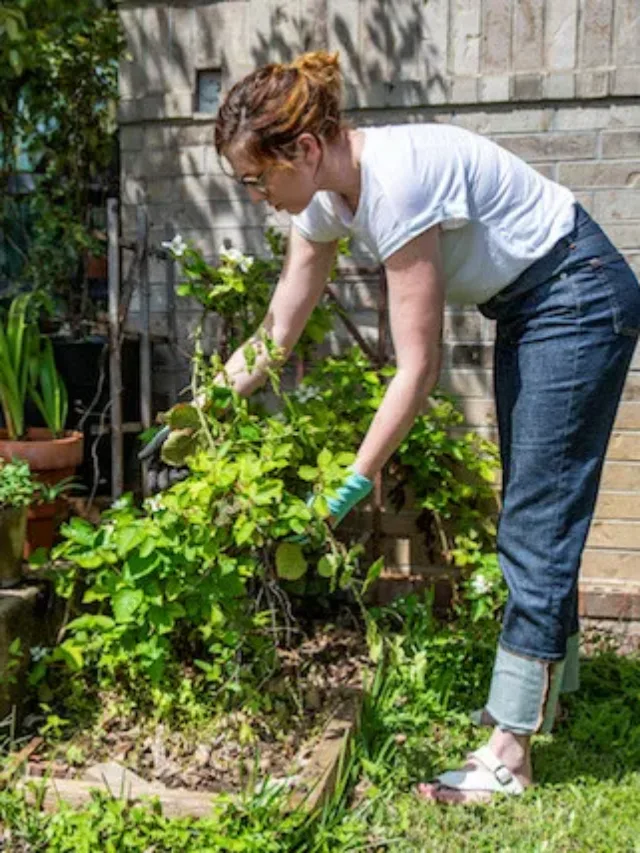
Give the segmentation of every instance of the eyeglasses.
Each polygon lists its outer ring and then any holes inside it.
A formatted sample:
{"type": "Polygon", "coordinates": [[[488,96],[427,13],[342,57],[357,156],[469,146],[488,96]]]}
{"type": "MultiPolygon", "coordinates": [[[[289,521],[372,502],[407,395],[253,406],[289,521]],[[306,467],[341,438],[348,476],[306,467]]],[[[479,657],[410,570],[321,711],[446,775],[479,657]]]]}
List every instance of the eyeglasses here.
{"type": "Polygon", "coordinates": [[[266,185],[266,176],[269,169],[266,169],[257,176],[233,176],[235,181],[242,186],[246,188],[251,189],[263,195],[268,195],[268,189],[266,185]]]}

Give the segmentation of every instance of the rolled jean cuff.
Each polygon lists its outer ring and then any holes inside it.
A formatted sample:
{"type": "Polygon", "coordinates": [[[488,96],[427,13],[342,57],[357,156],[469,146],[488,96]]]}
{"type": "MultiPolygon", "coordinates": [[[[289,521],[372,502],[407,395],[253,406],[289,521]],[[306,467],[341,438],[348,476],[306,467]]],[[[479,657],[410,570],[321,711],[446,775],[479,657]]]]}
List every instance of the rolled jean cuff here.
{"type": "Polygon", "coordinates": [[[538,660],[515,654],[498,645],[489,696],[486,708],[501,729],[522,735],[529,735],[540,732],[547,733],[552,729],[566,661],[552,662],[538,660]]]}

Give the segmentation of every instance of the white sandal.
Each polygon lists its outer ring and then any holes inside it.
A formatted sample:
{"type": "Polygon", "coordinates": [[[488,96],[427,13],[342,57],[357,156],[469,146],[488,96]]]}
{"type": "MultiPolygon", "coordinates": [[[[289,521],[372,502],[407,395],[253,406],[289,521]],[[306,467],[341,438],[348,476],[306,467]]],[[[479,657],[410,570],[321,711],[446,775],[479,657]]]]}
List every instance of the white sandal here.
{"type": "Polygon", "coordinates": [[[482,766],[445,772],[436,777],[434,781],[447,788],[462,791],[484,791],[492,793],[501,793],[509,795],[521,795],[525,789],[523,785],[497,757],[488,746],[484,746],[470,754],[470,758],[475,760],[482,766]]]}

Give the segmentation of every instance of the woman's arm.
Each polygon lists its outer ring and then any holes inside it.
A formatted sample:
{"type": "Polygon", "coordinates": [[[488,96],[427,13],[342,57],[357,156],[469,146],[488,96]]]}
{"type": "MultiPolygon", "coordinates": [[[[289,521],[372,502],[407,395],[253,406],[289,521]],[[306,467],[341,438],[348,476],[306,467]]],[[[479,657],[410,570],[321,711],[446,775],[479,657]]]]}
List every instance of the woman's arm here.
{"type": "Polygon", "coordinates": [[[384,398],[360,447],[354,466],[355,471],[370,479],[380,470],[406,435],[436,382],[440,371],[444,292],[438,228],[434,227],[416,238],[390,257],[385,264],[388,286],[390,326],[397,360],[397,371],[389,385],[384,398]]]}
{"type": "Polygon", "coordinates": [[[283,352],[283,361],[287,358],[303,331],[309,317],[320,299],[329,276],[336,252],[336,242],[326,243],[314,243],[302,236],[296,229],[292,228],[289,237],[287,253],[281,275],[264,319],[256,334],[235,351],[225,365],[225,372],[237,392],[243,396],[248,396],[265,382],[268,368],[275,365],[261,339],[261,331],[265,332],[283,352]],[[247,366],[243,350],[248,344],[252,345],[256,353],[255,365],[250,372],[247,366]]]}

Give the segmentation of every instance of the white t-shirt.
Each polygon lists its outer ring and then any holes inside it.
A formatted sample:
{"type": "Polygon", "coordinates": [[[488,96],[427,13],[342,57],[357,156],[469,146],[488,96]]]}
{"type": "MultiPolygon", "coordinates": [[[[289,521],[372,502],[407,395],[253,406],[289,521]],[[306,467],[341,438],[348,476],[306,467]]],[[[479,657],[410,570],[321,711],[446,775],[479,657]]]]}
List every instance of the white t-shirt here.
{"type": "Polygon", "coordinates": [[[291,218],[296,228],[310,241],[327,242],[350,234],[361,240],[381,263],[411,240],[433,226],[440,225],[447,302],[481,304],[508,285],[574,227],[575,198],[568,189],[548,179],[492,141],[458,127],[440,124],[416,124],[365,128],[361,160],[361,193],[355,216],[338,193],[319,190],[303,212],[291,218]]]}

